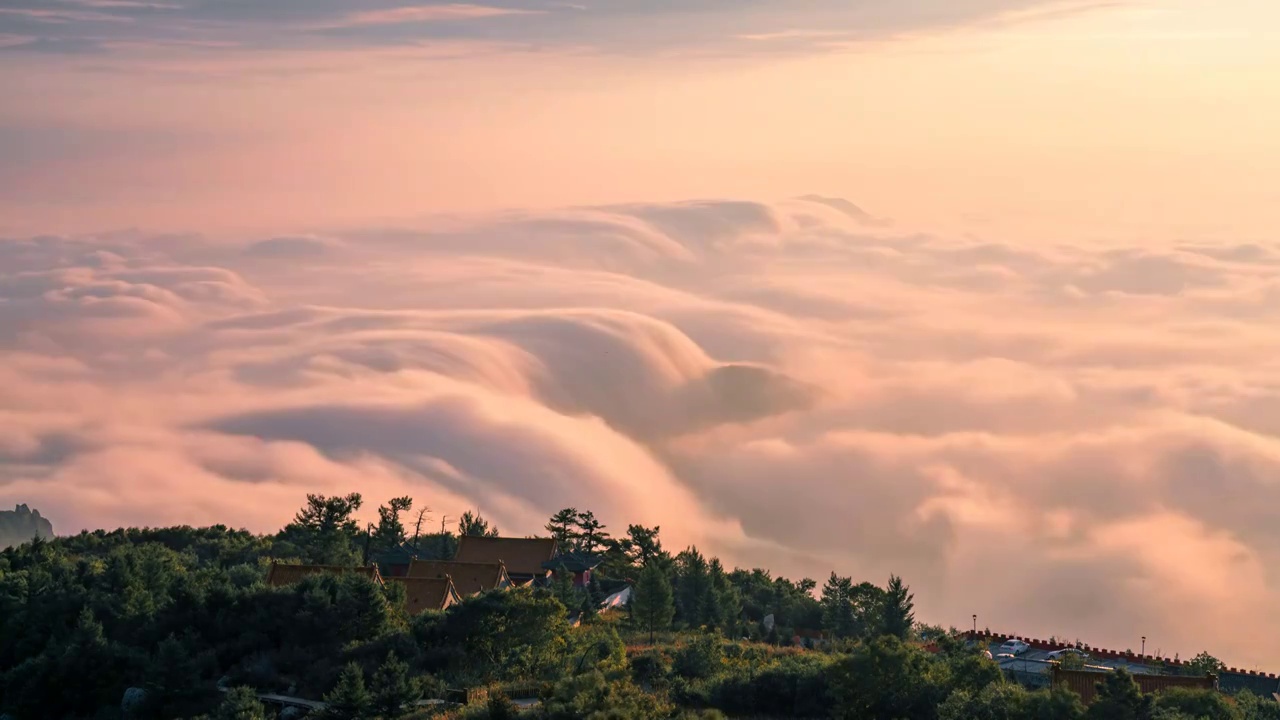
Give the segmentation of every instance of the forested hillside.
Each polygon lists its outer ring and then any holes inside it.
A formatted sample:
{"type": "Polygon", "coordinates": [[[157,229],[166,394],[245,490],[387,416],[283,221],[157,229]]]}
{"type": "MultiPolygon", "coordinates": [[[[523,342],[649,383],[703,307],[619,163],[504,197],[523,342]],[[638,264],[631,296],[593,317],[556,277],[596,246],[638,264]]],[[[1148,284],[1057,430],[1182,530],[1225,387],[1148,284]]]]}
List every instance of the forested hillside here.
{"type": "MultiPolygon", "coordinates": [[[[916,623],[910,589],[896,576],[883,587],[832,574],[815,597],[815,581],[778,579],[764,569],[729,569],[691,547],[674,554],[662,546],[660,529],[632,525],[615,537],[589,512],[565,509],[538,531],[555,537],[564,557],[598,557],[598,571],[578,588],[563,572],[538,587],[507,588],[468,596],[446,610],[407,614],[403,586],[355,574],[318,574],[281,588],[263,582],[271,561],[352,566],[407,544],[427,555],[453,552],[458,534],[424,535],[409,515],[413,502],[401,497],[379,509],[379,523],[366,534],[352,518],[364,501],[354,496],[311,497],[292,523],[274,535],[262,536],[221,526],[102,531],[24,544],[0,555],[0,710],[18,720],[53,718],[258,718],[275,713],[254,698],[264,691],[329,702],[318,714],[331,718],[392,718],[438,714],[476,718],[662,718],[692,715],[932,720],[1023,718],[1042,720],[1223,718],[1280,720],[1280,707],[1250,696],[1228,697],[1206,690],[1144,697],[1126,675],[1116,674],[1088,711],[1068,690],[1030,692],[1005,680],[996,664],[956,635],[916,623]],[[630,587],[630,603],[616,611],[598,612],[607,592],[630,587]],[[539,703],[519,711],[507,696],[538,696],[539,703]],[[461,700],[469,703],[419,707],[421,699],[461,700]],[[820,650],[796,646],[822,634],[820,650]]],[[[497,535],[484,519],[468,513],[458,529],[461,534],[497,535]]]]}

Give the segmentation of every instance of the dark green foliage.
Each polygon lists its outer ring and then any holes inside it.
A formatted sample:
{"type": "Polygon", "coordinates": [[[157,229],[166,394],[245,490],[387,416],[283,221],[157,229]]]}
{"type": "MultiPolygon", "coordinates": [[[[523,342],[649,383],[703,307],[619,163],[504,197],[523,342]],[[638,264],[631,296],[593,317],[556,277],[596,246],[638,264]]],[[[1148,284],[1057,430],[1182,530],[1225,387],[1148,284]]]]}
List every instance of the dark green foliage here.
{"type": "Polygon", "coordinates": [[[1201,720],[1241,720],[1242,715],[1239,709],[1221,693],[1212,690],[1185,688],[1171,688],[1156,695],[1154,704],[1157,712],[1164,711],[1171,711],[1201,720]]]}
{"type": "Polygon", "coordinates": [[[1030,698],[1028,693],[1020,686],[1007,682],[995,682],[978,691],[963,689],[955,690],[938,708],[938,720],[1021,720],[1029,717],[1030,698]]]}
{"type": "Polygon", "coordinates": [[[1099,681],[1096,699],[1089,708],[1086,715],[1090,720],[1149,720],[1152,716],[1154,705],[1152,696],[1142,694],[1136,682],[1129,673],[1122,669],[1104,675],[1103,679],[1099,681]]]}
{"type": "Polygon", "coordinates": [[[642,571],[638,580],[632,588],[630,603],[631,616],[637,625],[648,633],[650,644],[654,641],[655,633],[670,626],[675,612],[675,607],[672,588],[665,573],[655,565],[651,565],[642,571]]]}
{"type": "Polygon", "coordinates": [[[306,506],[298,512],[293,523],[287,525],[281,534],[281,540],[297,549],[297,553],[291,553],[311,563],[343,565],[353,565],[358,563],[361,554],[358,549],[360,533],[359,525],[351,516],[363,505],[362,497],[356,492],[343,497],[336,496],[308,495],[306,506]]]}
{"type": "Polygon", "coordinates": [[[422,686],[411,676],[408,664],[402,661],[392,651],[374,674],[371,683],[371,708],[384,720],[396,720],[404,715],[410,709],[410,705],[422,698],[422,686]]]}
{"type": "Polygon", "coordinates": [[[373,706],[373,699],[366,688],[364,674],[359,665],[351,663],[345,667],[332,691],[323,697],[327,707],[318,715],[323,720],[369,720],[373,706]]]}
{"type": "MultiPolygon", "coordinates": [[[[1026,692],[1006,683],[995,664],[954,634],[914,625],[911,591],[895,576],[885,589],[832,574],[819,604],[812,579],[793,582],[759,569],[730,571],[692,547],[674,558],[661,549],[657,529],[630,525],[626,537],[613,540],[593,514],[571,509],[551,520],[570,549],[595,549],[606,558],[587,588],[519,589],[467,598],[447,611],[405,616],[403,585],[382,587],[357,574],[319,574],[284,588],[267,588],[263,581],[271,560],[349,562],[363,553],[366,539],[376,547],[403,542],[409,498],[397,498],[380,508],[376,531],[362,535],[353,517],[361,498],[311,496],[293,523],[276,536],[258,536],[224,527],[123,530],[32,542],[0,553],[0,712],[19,718],[118,718],[125,688],[144,688],[147,700],[130,713],[139,720],[176,717],[261,718],[267,714],[253,693],[276,692],[332,700],[331,717],[391,718],[424,713],[410,709],[414,700],[498,683],[541,687],[545,705],[519,713],[495,691],[489,703],[466,708],[461,717],[656,718],[734,716],[872,718],[891,720],[1081,720],[1087,715],[1077,696],[1062,690],[1026,692]],[[823,629],[839,643],[818,653],[724,638],[749,636],[787,644],[794,631],[823,629]],[[605,592],[632,584],[631,623],[594,611],[605,592]],[[628,665],[620,630],[635,644],[673,626],[681,629],[674,644],[638,650],[628,665]],[[221,695],[214,684],[223,676],[243,687],[221,695]],[[937,643],[938,655],[928,655],[904,639],[937,643]],[[584,618],[581,627],[569,628],[567,605],[584,618]]],[[[1245,693],[1232,700],[1211,692],[1181,690],[1145,697],[1125,673],[1113,673],[1088,716],[1102,720],[1280,720],[1280,705],[1245,693]]],[[[420,555],[452,556],[456,536],[418,534],[420,555]]],[[[461,533],[496,533],[480,516],[466,516],[458,528],[461,533]]],[[[1203,655],[1192,672],[1220,669],[1218,660],[1203,655]]]]}
{"type": "Polygon", "coordinates": [[[1269,699],[1260,697],[1246,690],[1241,692],[1235,696],[1236,705],[1239,710],[1243,720],[1280,720],[1280,704],[1269,699]]]}
{"type": "Polygon", "coordinates": [[[663,687],[670,678],[673,671],[673,662],[665,653],[657,649],[651,649],[631,658],[630,664],[632,676],[636,682],[649,687],[663,687]]]}
{"type": "Polygon", "coordinates": [[[900,577],[892,575],[885,590],[882,602],[882,617],[879,630],[881,633],[894,636],[902,640],[906,640],[910,637],[914,623],[913,596],[900,577]]]}
{"type": "Polygon", "coordinates": [[[654,720],[667,717],[671,709],[655,696],[645,692],[631,681],[625,674],[617,673],[607,675],[599,670],[569,677],[558,682],[544,698],[536,711],[536,717],[552,720],[654,720]]]}
{"type": "Polygon", "coordinates": [[[266,712],[264,706],[259,702],[253,688],[241,686],[229,690],[213,714],[211,720],[266,720],[266,712]]]}
{"type": "Polygon", "coordinates": [[[676,650],[674,661],[674,671],[685,678],[709,678],[720,670],[724,655],[723,651],[724,639],[718,632],[711,631],[698,634],[676,650]]]}
{"type": "Polygon", "coordinates": [[[836,660],[835,656],[815,653],[787,657],[758,671],[738,670],[722,677],[710,688],[709,701],[715,707],[734,716],[762,715],[776,717],[821,717],[829,714],[830,708],[828,680],[829,671],[836,660]]]}
{"type": "Polygon", "coordinates": [[[499,537],[500,533],[498,528],[493,526],[477,512],[465,511],[459,521],[458,532],[459,536],[499,537]]]}
{"type": "Polygon", "coordinates": [[[1193,675],[1202,676],[1208,674],[1219,674],[1226,669],[1226,665],[1217,658],[1205,651],[1200,653],[1183,665],[1184,672],[1193,675]]]}
{"type": "Polygon", "coordinates": [[[895,636],[887,635],[859,646],[833,667],[830,681],[834,717],[849,720],[880,720],[886,718],[906,720],[930,720],[935,717],[938,704],[942,701],[945,687],[937,680],[935,667],[928,656],[918,648],[905,644],[895,636]]]}
{"type": "Polygon", "coordinates": [[[570,551],[575,545],[578,535],[577,529],[578,511],[574,508],[566,508],[551,516],[545,528],[556,541],[561,552],[570,551]]]}
{"type": "Polygon", "coordinates": [[[450,649],[446,664],[462,677],[476,682],[540,678],[557,668],[566,644],[568,626],[565,607],[547,591],[519,588],[504,593],[488,593],[466,599],[449,610],[428,641],[450,649]]]}
{"type": "Polygon", "coordinates": [[[401,513],[409,510],[412,506],[413,500],[409,497],[392,498],[388,504],[378,507],[379,521],[370,538],[370,553],[375,554],[397,547],[406,541],[406,534],[404,525],[400,518],[401,513]]]}
{"type": "Polygon", "coordinates": [[[1058,687],[1034,692],[1028,696],[1028,717],[1033,720],[1081,720],[1084,716],[1086,711],[1079,695],[1065,688],[1058,687]]]}

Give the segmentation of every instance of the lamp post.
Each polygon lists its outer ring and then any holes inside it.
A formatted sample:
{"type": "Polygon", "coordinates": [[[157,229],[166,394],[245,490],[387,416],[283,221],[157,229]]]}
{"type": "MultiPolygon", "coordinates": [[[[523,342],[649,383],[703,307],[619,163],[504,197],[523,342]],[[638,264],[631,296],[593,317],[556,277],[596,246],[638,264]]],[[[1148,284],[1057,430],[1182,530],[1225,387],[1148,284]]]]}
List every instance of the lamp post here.
{"type": "Polygon", "coordinates": [[[1145,656],[1145,645],[1146,637],[1142,635],[1141,639],[1142,647],[1141,654],[1144,658],[1145,656]]]}
{"type": "Polygon", "coordinates": [[[973,613],[972,617],[973,621],[973,631],[976,636],[976,623],[977,615],[973,613]]]}

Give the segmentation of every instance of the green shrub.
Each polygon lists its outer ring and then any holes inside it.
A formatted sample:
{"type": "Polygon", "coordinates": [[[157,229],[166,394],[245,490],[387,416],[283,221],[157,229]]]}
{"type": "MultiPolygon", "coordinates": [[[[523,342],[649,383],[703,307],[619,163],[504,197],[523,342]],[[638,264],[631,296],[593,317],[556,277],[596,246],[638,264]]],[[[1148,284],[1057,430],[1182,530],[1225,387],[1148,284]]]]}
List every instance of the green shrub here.
{"type": "Polygon", "coordinates": [[[676,651],[674,665],[675,672],[685,678],[708,678],[720,671],[724,655],[723,638],[717,632],[704,632],[696,636],[676,651]]]}

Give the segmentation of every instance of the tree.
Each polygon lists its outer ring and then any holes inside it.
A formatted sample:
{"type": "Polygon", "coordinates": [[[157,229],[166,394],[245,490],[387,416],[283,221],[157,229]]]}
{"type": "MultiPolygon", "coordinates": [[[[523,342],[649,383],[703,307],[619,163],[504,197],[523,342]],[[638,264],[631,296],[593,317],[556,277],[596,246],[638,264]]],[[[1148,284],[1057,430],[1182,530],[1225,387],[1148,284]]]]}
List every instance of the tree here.
{"type": "Polygon", "coordinates": [[[655,561],[666,557],[659,536],[660,527],[647,528],[641,525],[629,525],[627,531],[627,540],[629,544],[629,555],[633,563],[639,567],[643,568],[655,561]]]}
{"type": "Polygon", "coordinates": [[[905,640],[909,638],[914,623],[913,602],[913,597],[908,588],[897,575],[892,575],[885,591],[882,612],[881,632],[905,640]]]}
{"type": "Polygon", "coordinates": [[[490,537],[499,537],[500,533],[497,527],[494,527],[477,512],[465,511],[459,521],[458,532],[459,536],[490,537]]]}
{"type": "Polygon", "coordinates": [[[332,691],[323,698],[326,706],[320,717],[324,720],[367,720],[372,706],[372,699],[366,688],[363,671],[357,663],[352,662],[345,667],[332,691]]]}
{"type": "Polygon", "coordinates": [[[379,520],[371,538],[374,552],[382,552],[397,547],[407,541],[405,528],[400,518],[400,514],[411,509],[413,502],[412,498],[407,497],[392,498],[388,504],[378,508],[379,520]]]}
{"type": "Polygon", "coordinates": [[[1028,700],[1028,717],[1037,720],[1080,720],[1084,717],[1086,710],[1079,695],[1066,687],[1059,686],[1048,689],[1039,690],[1030,694],[1028,700]]]}
{"type": "Polygon", "coordinates": [[[1243,714],[1226,696],[1212,689],[1174,687],[1166,690],[1157,695],[1154,702],[1157,711],[1174,712],[1199,720],[1241,720],[1243,714]]]}
{"type": "Polygon", "coordinates": [[[578,514],[576,522],[578,540],[576,549],[585,553],[594,554],[606,548],[611,541],[609,534],[605,532],[605,525],[598,520],[591,511],[585,511],[578,514]]]}
{"type": "Polygon", "coordinates": [[[353,547],[355,539],[360,535],[359,524],[351,517],[363,505],[360,493],[352,493],[344,497],[307,494],[307,505],[296,514],[294,522],[285,527],[281,534],[282,538],[296,544],[307,561],[320,564],[353,564],[359,559],[353,547]]]}
{"type": "Polygon", "coordinates": [[[570,551],[576,547],[577,531],[577,526],[579,515],[576,508],[569,507],[561,510],[551,517],[545,528],[556,541],[562,552],[570,551]]]}
{"type": "Polygon", "coordinates": [[[981,690],[956,690],[938,707],[938,720],[1021,720],[1028,717],[1029,695],[1021,686],[1008,682],[991,683],[981,690]]]}
{"type": "Polygon", "coordinates": [[[396,720],[405,715],[422,695],[422,686],[410,677],[408,664],[400,660],[392,651],[373,676],[371,686],[371,705],[376,714],[385,720],[396,720]]]}
{"type": "Polygon", "coordinates": [[[834,703],[833,716],[839,720],[932,720],[946,689],[933,678],[931,661],[923,651],[891,635],[877,638],[861,645],[831,668],[830,691],[834,703]]]}
{"type": "Polygon", "coordinates": [[[693,546],[677,555],[675,564],[674,591],[678,616],[682,622],[691,627],[696,627],[713,622],[715,615],[715,600],[713,583],[706,558],[693,546]]]}
{"type": "Polygon", "coordinates": [[[1226,669],[1226,665],[1221,661],[1207,652],[1203,651],[1197,655],[1185,664],[1185,666],[1189,672],[1195,675],[1219,674],[1226,669]]]}
{"type": "Polygon", "coordinates": [[[655,566],[649,566],[642,571],[639,578],[632,588],[630,603],[630,609],[633,620],[642,628],[648,630],[650,645],[654,642],[656,631],[670,626],[675,613],[675,607],[672,588],[666,575],[655,566]]]}
{"type": "Polygon", "coordinates": [[[854,637],[856,625],[853,605],[851,599],[853,585],[850,577],[840,577],[833,571],[823,587],[821,599],[823,631],[832,639],[854,637]]]}
{"type": "Polygon", "coordinates": [[[1086,717],[1090,720],[1150,720],[1153,712],[1153,697],[1143,694],[1130,673],[1122,669],[1104,674],[1103,679],[1097,683],[1097,694],[1095,702],[1089,707],[1086,717]]]}
{"type": "Polygon", "coordinates": [[[266,720],[266,711],[253,689],[245,686],[231,688],[226,694],[212,716],[212,720],[266,720]]]}

